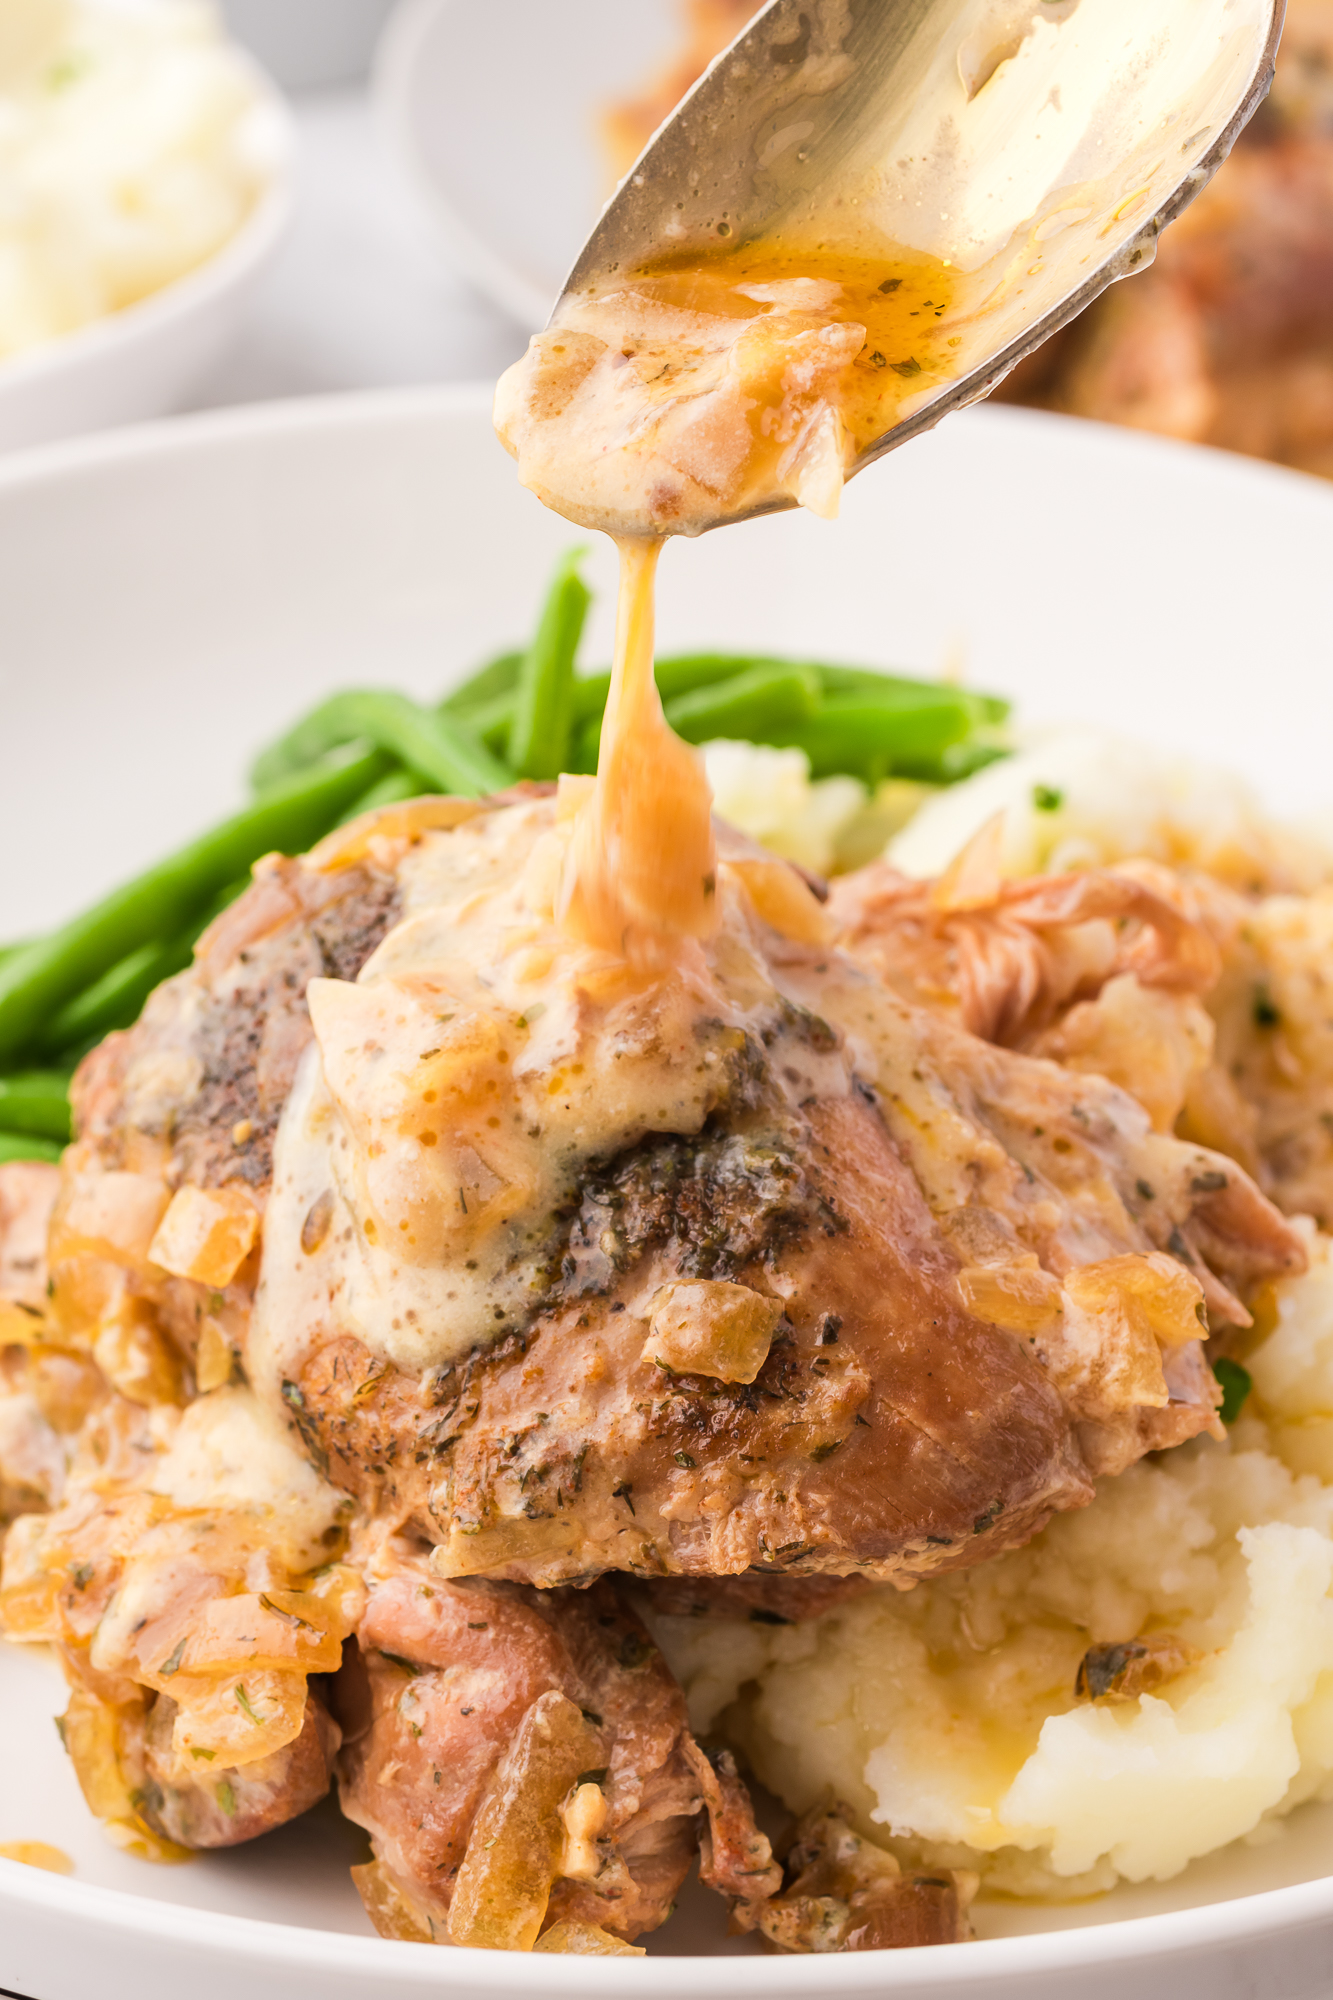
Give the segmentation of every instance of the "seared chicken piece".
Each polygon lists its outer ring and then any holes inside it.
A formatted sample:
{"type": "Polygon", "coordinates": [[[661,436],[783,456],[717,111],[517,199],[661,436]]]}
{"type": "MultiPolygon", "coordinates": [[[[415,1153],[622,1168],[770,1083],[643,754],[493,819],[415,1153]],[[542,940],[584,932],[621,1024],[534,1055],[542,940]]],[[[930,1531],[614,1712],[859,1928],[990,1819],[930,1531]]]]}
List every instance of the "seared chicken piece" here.
{"type": "MultiPolygon", "coordinates": [[[[423,838],[402,863],[405,917],[353,988],[312,992],[318,1038],[285,1117],[250,1364],[265,1394],[287,1406],[317,1461],[368,1508],[434,1542],[440,1576],[495,1575],[548,1588],[617,1568],[641,1575],[913,1576],[981,1560],[1091,1495],[1091,1477],[1215,1425],[1216,1390],[1201,1356],[1205,1308],[1244,1324],[1246,1293],[1302,1259],[1298,1241],[1233,1163],[1155,1132],[1138,1104],[1102,1080],[1000,1050],[910,1005],[823,940],[824,915],[792,870],[737,847],[719,868],[720,927],[683,977],[629,971],[567,941],[541,913],[559,868],[560,821],[538,801],[423,838]]],[[[1149,910],[1172,964],[1214,963],[1210,941],[1139,885],[1112,885],[1117,911],[1149,910]]]]}
{"type": "Polygon", "coordinates": [[[684,1700],[644,1628],[605,1582],[588,1591],[540,1593],[505,1584],[443,1582],[427,1557],[399,1543],[367,1562],[370,1595],[359,1629],[359,1650],[338,1683],[339,1710],[348,1733],[340,1767],[342,1807],[372,1834],[377,1862],[357,1876],[371,1914],[386,1934],[527,1947],[550,1924],[575,1920],[628,1940],[664,1921],[698,1845],[700,1811],[713,1813],[704,1878],[735,1900],[754,1901],[775,1890],[780,1877],[742,1791],[729,1816],[722,1789],[735,1774],[716,1775],[689,1734],[684,1700]]]}
{"type": "MultiPolygon", "coordinates": [[[[216,1185],[235,1109],[261,1109],[259,1084],[193,1050],[246,981],[296,957],[305,907],[329,936],[340,906],[355,924],[353,964],[365,948],[364,897],[405,914],[354,984],[322,977],[309,990],[318,1035],[288,1104],[265,1228],[265,1282],[246,1360],[262,1396],[296,1423],[314,1460],[369,1509],[433,1542],[440,1576],[488,1575],[549,1587],[620,1568],[642,1576],[912,1576],[969,1564],[1025,1540],[1057,1509],[1085,1502],[1093,1476],[1215,1425],[1216,1390],[1202,1358],[1203,1308],[1244,1323],[1246,1293],[1301,1260],[1300,1245],[1234,1164],[1155,1132],[1137,1103],[1101,1080],[998,1049],[902,1000],[825,940],[827,919],[793,870],[733,844],[719,869],[720,928],[680,973],[636,972],[568,939],[549,915],[562,835],[555,802],[528,799],[471,814],[451,832],[394,818],[378,843],[362,829],[255,886],[230,919],[246,963],[227,968],[216,932],[195,969],[163,991],[124,1047],[85,1071],[79,1098],[88,1133],[70,1164],[142,1158],[176,1118],[168,1172],[216,1185]],[[143,1077],[177,1077],[173,1109],[145,1097],[143,1077]],[[180,1079],[220,1073],[226,1087],[182,1092],[180,1079]]],[[[1193,979],[1207,940],[1140,884],[1109,885],[1147,955],[1193,979]]],[[[305,1024],[284,1028],[284,1076],[305,1024]]]]}
{"type": "Polygon", "coordinates": [[[1141,985],[1174,994],[1205,994],[1215,985],[1221,969],[1220,955],[1184,884],[1163,869],[1103,870],[1005,880],[991,863],[988,828],[942,879],[922,881],[902,875],[885,862],[874,863],[831,883],[828,906],[840,947],[870,966],[903,998],[948,1013],[971,1033],[1006,1047],[1028,1049],[1078,1002],[1095,999],[1114,978],[1134,977],[1141,985]]]}
{"type": "Polygon", "coordinates": [[[1136,1095],[1159,1131],[1175,1131],[1232,1157],[1287,1214],[1312,1214],[1324,1227],[1333,1215],[1333,1049],[1328,1028],[1326,967],[1333,935],[1333,892],[1324,886],[1306,894],[1248,895],[1197,872],[1185,877],[1143,862],[1112,870],[1006,880],[986,871],[986,838],[980,837],[968,855],[940,882],[908,879],[880,861],[832,883],[828,907],[842,947],[902,994],[991,1041],[1051,1057],[1064,1067],[1108,1077],[1136,1095]]]}
{"type": "Polygon", "coordinates": [[[781,1895],[745,1914],[772,1944],[783,1950],[801,1952],[857,1951],[962,1942],[973,1936],[966,1914],[977,1888],[977,1876],[940,1869],[905,1874],[895,1857],[859,1836],[849,1823],[851,1816],[845,1807],[809,1812],[798,1825],[785,1860],[786,1882],[781,1895]]]}
{"type": "Polygon", "coordinates": [[[71,1090],[78,1142],[64,1157],[61,1194],[50,1238],[53,1318],[67,1334],[89,1341],[108,1381],[137,1404],[180,1404],[195,1386],[207,1390],[229,1380],[244,1339],[257,1271],[260,1224],[269,1184],[274,1130],[311,1031],[304,995],[312,976],[352,979],[397,915],[395,882],[365,865],[317,874],[274,856],[249,889],[199,940],[192,969],[156,990],[135,1028],[109,1037],[80,1065],[71,1090]]]}
{"type": "MultiPolygon", "coordinates": [[[[952,1018],[986,1040],[1052,1058],[1067,1068],[1106,1077],[1137,1096],[1159,1132],[1171,1132],[1210,1066],[1215,1032],[1202,1000],[1218,983],[1222,955],[1194,888],[1168,870],[1143,861],[1121,869],[1007,880],[998,872],[998,820],[982,831],[938,882],[904,877],[882,860],[834,882],[829,905],[841,945],[906,998],[952,1018]]],[[[1253,1158],[1239,1153],[1240,1165],[1253,1168],[1253,1158]]]]}
{"type": "MultiPolygon", "coordinates": [[[[289,1102],[265,1229],[265,1284],[246,1359],[262,1397],[296,1423],[315,1461],[368,1508],[437,1544],[436,1572],[553,1586],[617,1569],[650,1576],[913,1576],[981,1560],[1091,1495],[1091,1477],[1214,1425],[1215,1388],[1201,1356],[1203,1306],[1243,1324],[1248,1291],[1301,1259],[1297,1241],[1233,1164],[1154,1132],[1137,1104],[1104,1082],[998,1049],[906,1003],[825,940],[827,919],[793,870],[734,845],[719,867],[720,927],[683,972],[638,973],[561,933],[549,912],[563,826],[554,801],[531,798],[471,814],[450,832],[396,818],[261,880],[129,1037],[86,1069],[79,1091],[83,1136],[55,1232],[58,1305],[70,1210],[91,1169],[165,1149],[178,1196],[217,1186],[239,1108],[273,1121],[273,1087],[209,1054],[236,1045],[243,994],[337,952],[337,911],[353,923],[349,965],[366,949],[366,908],[405,913],[355,984],[321,977],[309,990],[318,1035],[289,1102]],[[169,1105],[143,1080],[175,1078],[169,1105]]],[[[1207,940],[1140,884],[1104,885],[1147,955],[1193,979],[1207,940]]],[[[307,1028],[297,987],[287,992],[279,1081],[307,1028]]],[[[128,1285],[168,1317],[146,1244],[128,1285]]]]}

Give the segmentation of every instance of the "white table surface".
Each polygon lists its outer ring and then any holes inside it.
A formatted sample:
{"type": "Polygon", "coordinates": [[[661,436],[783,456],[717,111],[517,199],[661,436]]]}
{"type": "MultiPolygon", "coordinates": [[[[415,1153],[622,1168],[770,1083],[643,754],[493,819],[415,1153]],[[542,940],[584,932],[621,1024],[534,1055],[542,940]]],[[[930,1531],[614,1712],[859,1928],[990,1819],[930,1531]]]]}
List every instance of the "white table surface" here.
{"type": "Polygon", "coordinates": [[[198,408],[364,388],[494,378],[523,350],[527,335],[454,269],[414,190],[398,168],[363,90],[295,99],[300,144],[295,222],[233,348],[189,404],[198,408]]]}

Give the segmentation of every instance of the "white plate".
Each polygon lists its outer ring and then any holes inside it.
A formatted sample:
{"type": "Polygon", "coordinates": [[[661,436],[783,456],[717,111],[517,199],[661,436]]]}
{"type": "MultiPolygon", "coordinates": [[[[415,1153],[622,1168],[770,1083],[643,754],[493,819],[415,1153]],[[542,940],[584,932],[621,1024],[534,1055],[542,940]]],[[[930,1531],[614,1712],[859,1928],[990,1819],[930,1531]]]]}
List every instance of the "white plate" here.
{"type": "MultiPolygon", "coordinates": [[[[553,558],[574,534],[520,490],[489,429],[486,391],[446,389],[226,413],[44,451],[0,465],[0,854],[0,936],[46,924],[236,803],[246,755],[301,708],[337,685],[383,682],[431,694],[528,630],[553,558]]],[[[737,644],[928,669],[962,643],[976,683],[1013,693],[1028,718],[1086,717],[1244,767],[1273,800],[1294,809],[1326,801],[1333,631],[1326,590],[1333,489],[1277,469],[1023,411],[978,409],[909,446],[851,487],[839,526],[787,514],[671,550],[663,568],[663,645],[737,644]]],[[[1065,1909],[983,1904],[980,1943],[916,1953],[813,1959],[678,1957],[723,1949],[719,1904],[699,1894],[641,1962],[510,1958],[388,1944],[371,1937],[344,1871],[356,1838],[329,1812],[242,1849],[162,1872],[111,1850],[86,1814],[50,1723],[63,1691],[42,1658],[0,1646],[0,1841],[50,1840],[77,1861],[68,1881],[0,1861],[0,1988],[51,2000],[132,2000],[346,2000],[446,1986],[457,1996],[574,1994],[667,2000],[858,1995],[888,1987],[912,2000],[1099,2000],[1187,2000],[1327,1995],[1333,1943],[1333,1807],[1304,1808],[1269,1845],[1234,1848],[1178,1878],[1065,1909]]],[[[607,647],[612,561],[600,546],[588,565],[600,593],[589,658],[607,647]]]]}
{"type": "Polygon", "coordinates": [[[269,175],[263,191],[241,228],[204,264],[137,303],[68,334],[0,362],[0,452],[13,451],[165,415],[179,408],[229,345],[256,285],[270,264],[290,220],[294,128],[285,103],[261,71],[251,68],[260,97],[254,115],[269,175]]]}
{"type": "Polygon", "coordinates": [[[479,287],[531,331],[544,325],[559,289],[612,187],[597,122],[608,104],[638,90],[675,51],[684,33],[679,0],[498,0],[401,0],[376,54],[375,92],[384,127],[455,259],[479,287]]]}

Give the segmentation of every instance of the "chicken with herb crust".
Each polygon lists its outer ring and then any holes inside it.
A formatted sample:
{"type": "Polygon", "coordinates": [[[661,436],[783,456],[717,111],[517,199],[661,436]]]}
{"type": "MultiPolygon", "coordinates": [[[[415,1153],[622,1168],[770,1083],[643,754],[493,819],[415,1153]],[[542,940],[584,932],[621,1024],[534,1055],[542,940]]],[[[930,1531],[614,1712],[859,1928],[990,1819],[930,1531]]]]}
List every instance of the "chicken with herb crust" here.
{"type": "MultiPolygon", "coordinates": [[[[101,1366],[105,1434],[179,1437],[236,1398],[299,1444],[336,1533],[334,1588],[291,1560],[255,1593],[270,1652],[200,1654],[166,1647],[187,1602],[242,1607],[259,1554],[171,1556],[190,1507],[166,1476],[85,1483],[57,1514],[26,1521],[6,1567],[6,1620],[65,1649],[79,1710],[101,1718],[131,1827],[190,1845],[244,1837],[310,1802],[338,1758],[344,1802],[376,1842],[362,1894],[388,1934],[484,1939],[515,1856],[539,1850],[546,1891],[510,1943],[561,1924],[622,1941],[659,1922],[702,1839],[706,1874],[751,1924],[798,1938],[787,1917],[759,1918],[780,1884],[734,1771],[697,1749],[667,1670],[606,1579],[620,1573],[666,1589],[738,1589],[785,1617],[871,1578],[907,1583],[1023,1543],[1057,1510],[1085,1504],[1096,1476],[1216,1426],[1217,1390],[1202,1354],[1208,1319],[1243,1320],[1254,1287],[1301,1261],[1300,1243],[1235,1163],[1173,1138],[1115,1084],[993,1043],[903,996],[909,972],[836,947],[832,919],[797,872],[719,827],[715,925],[664,965],[618,955],[572,937],[556,908],[572,817],[563,799],[538,791],[488,802],[424,800],[355,822],[302,862],[270,864],[133,1028],[87,1060],[51,1235],[50,1328],[101,1366]],[[165,1642],[111,1654],[109,1611],[138,1575],[165,1642]],[[224,1765],[246,1714],[271,1759],[224,1765]]],[[[1206,951],[1189,922],[1141,887],[1116,889],[1174,966],[1206,951]]]]}

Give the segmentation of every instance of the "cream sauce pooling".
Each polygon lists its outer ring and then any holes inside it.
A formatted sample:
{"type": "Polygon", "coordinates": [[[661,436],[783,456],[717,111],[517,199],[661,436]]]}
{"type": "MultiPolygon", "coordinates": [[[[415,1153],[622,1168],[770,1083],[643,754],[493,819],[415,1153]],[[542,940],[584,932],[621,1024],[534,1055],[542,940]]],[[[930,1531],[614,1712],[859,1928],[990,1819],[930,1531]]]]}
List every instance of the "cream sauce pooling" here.
{"type": "Polygon", "coordinates": [[[397,863],[406,913],[353,982],[314,980],[308,991],[315,1036],[279,1126],[250,1358],[257,1377],[275,1394],[303,1345],[346,1331],[379,1356],[414,1372],[445,1364],[525,1323],[547,1284],[555,1217],[589,1163],[656,1131],[691,1135],[749,1084],[758,1063],[777,1102],[844,1093],[850,1073],[840,1049],[813,1050],[785,999],[773,945],[804,958],[823,929],[823,912],[790,868],[734,841],[717,862],[707,939],[677,935],[669,957],[644,962],[580,937],[559,913],[589,794],[585,780],[558,796],[485,812],[452,832],[428,832],[397,863]]]}

